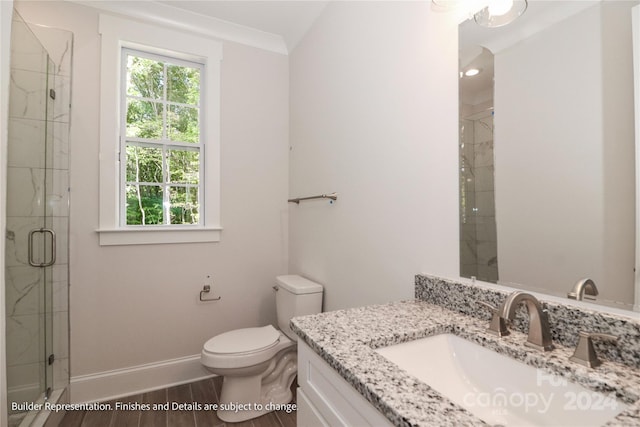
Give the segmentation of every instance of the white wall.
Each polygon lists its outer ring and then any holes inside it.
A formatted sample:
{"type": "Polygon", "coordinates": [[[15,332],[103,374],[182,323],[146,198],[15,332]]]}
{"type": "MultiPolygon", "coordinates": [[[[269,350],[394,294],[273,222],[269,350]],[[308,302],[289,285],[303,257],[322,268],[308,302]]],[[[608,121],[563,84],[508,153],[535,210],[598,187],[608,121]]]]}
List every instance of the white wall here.
{"type": "Polygon", "coordinates": [[[608,23],[612,14],[622,13],[615,4],[602,13],[600,7],[591,8],[573,17],[495,55],[495,110],[496,212],[500,281],[520,283],[547,289],[569,290],[580,277],[590,277],[596,282],[604,299],[631,301],[634,257],[634,203],[633,97],[629,89],[632,80],[630,35],[621,31],[602,39],[603,27],[621,25],[608,23]]]}
{"type": "MultiPolygon", "coordinates": [[[[287,273],[286,208],[288,173],[288,60],[286,56],[225,41],[222,65],[221,140],[222,175],[221,189],[222,239],[220,243],[143,246],[99,247],[98,242],[98,193],[99,61],[98,10],[70,3],[18,1],[16,5],[26,21],[67,29],[74,33],[71,133],[71,234],[70,238],[71,360],[71,379],[88,375],[199,354],[204,341],[218,333],[239,327],[256,326],[276,321],[272,286],[276,275],[287,273]],[[207,273],[214,277],[213,293],[221,295],[222,301],[201,304],[197,298],[207,273]]],[[[72,386],[72,400],[81,401],[87,397],[74,392],[72,386]]]]}
{"type": "Polygon", "coordinates": [[[290,57],[291,124],[290,196],[307,196],[336,191],[339,195],[337,202],[313,201],[290,206],[290,272],[304,275],[325,285],[325,310],[411,298],[414,291],[414,274],[421,272],[458,276],[457,117],[457,23],[451,14],[431,13],[430,2],[331,2],[290,57]]]}

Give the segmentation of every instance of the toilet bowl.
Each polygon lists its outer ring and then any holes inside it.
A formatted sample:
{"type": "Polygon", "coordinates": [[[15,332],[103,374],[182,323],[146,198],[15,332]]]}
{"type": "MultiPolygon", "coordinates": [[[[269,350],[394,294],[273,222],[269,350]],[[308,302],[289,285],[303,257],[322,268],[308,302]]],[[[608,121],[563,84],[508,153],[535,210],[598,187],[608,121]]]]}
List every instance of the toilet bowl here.
{"type": "Polygon", "coordinates": [[[297,372],[296,336],[289,327],[289,320],[296,316],[321,312],[322,296],[322,286],[300,276],[289,275],[276,277],[276,308],[280,330],[271,325],[233,330],[213,337],[204,344],[201,356],[201,363],[211,372],[224,377],[217,415],[224,422],[239,422],[257,417],[273,410],[278,405],[289,403],[292,399],[291,385],[297,372]]]}

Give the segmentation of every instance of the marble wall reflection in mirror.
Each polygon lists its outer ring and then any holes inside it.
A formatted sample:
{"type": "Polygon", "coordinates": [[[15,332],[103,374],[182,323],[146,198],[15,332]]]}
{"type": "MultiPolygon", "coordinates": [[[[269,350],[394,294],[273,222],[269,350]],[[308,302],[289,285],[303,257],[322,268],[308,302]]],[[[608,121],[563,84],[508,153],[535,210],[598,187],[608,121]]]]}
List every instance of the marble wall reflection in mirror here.
{"type": "Polygon", "coordinates": [[[636,186],[634,94],[632,12],[640,1],[531,1],[525,14],[505,27],[489,29],[478,26],[471,18],[459,26],[460,60],[460,261],[461,276],[565,297],[576,282],[585,277],[592,278],[600,292],[596,302],[631,309],[636,301],[635,268],[636,186]],[[464,75],[472,67],[481,71],[474,76],[464,75]]]}

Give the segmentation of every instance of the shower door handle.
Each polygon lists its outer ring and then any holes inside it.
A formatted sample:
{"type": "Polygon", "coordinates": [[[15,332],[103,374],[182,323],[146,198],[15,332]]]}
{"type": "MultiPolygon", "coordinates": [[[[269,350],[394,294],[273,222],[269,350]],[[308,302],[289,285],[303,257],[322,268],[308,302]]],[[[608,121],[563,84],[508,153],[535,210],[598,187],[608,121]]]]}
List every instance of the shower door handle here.
{"type": "Polygon", "coordinates": [[[38,267],[47,267],[51,266],[55,263],[56,259],[56,235],[54,230],[46,228],[42,228],[38,229],[30,230],[28,237],[28,261],[31,266],[38,267]],[[33,237],[35,233],[39,233],[44,234],[49,233],[51,236],[51,258],[49,262],[39,263],[35,262],[33,258],[33,237]]]}

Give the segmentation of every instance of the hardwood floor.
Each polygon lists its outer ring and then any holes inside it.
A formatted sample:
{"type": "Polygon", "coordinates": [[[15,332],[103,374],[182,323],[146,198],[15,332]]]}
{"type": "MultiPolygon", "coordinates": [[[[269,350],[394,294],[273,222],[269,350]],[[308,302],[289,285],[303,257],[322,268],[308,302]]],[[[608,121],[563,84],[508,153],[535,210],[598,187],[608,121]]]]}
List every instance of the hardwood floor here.
{"type": "MultiPolygon", "coordinates": [[[[107,411],[68,411],[59,427],[217,427],[221,426],[238,427],[296,427],[296,412],[275,411],[257,418],[243,422],[226,424],[217,417],[215,411],[191,410],[115,410],[116,401],[106,402],[110,403],[113,410],[107,411]]],[[[183,403],[218,403],[222,382],[222,377],[216,377],[200,381],[119,399],[117,402],[132,404],[128,408],[141,406],[136,404],[147,404],[172,402],[183,403]]],[[[293,388],[295,401],[295,380],[293,388]]]]}

